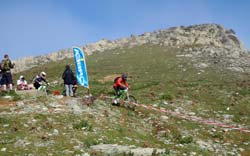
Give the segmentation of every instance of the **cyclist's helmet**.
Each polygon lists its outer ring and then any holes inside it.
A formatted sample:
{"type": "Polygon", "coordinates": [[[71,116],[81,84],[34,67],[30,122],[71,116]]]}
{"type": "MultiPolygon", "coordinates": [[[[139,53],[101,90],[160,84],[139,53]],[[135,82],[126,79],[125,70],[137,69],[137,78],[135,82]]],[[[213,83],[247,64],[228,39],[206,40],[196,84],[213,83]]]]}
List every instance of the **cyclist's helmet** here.
{"type": "Polygon", "coordinates": [[[46,73],[45,72],[41,72],[40,75],[41,77],[45,78],[46,77],[46,73]]]}
{"type": "Polygon", "coordinates": [[[127,79],[127,74],[122,74],[122,79],[126,81],[127,79]]]}

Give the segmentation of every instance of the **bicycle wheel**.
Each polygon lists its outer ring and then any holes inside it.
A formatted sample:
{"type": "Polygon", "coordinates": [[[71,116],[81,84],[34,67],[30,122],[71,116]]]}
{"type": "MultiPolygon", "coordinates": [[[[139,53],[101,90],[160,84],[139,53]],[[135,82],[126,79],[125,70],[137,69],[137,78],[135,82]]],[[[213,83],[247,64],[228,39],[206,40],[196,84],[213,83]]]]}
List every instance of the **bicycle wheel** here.
{"type": "Polygon", "coordinates": [[[130,95],[128,96],[126,96],[125,99],[125,107],[130,109],[134,110],[136,106],[135,104],[137,104],[137,100],[134,96],[130,95]]]}

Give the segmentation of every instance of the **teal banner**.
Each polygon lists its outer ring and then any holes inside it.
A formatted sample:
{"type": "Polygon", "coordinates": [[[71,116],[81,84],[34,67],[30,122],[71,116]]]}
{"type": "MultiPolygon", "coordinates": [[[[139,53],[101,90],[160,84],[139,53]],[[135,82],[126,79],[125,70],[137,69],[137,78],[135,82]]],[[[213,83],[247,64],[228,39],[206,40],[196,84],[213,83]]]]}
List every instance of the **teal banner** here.
{"type": "Polygon", "coordinates": [[[80,48],[74,47],[73,49],[75,65],[76,67],[76,74],[77,80],[80,85],[85,87],[88,88],[89,88],[88,77],[86,65],[86,61],[85,58],[84,53],[80,48]]]}

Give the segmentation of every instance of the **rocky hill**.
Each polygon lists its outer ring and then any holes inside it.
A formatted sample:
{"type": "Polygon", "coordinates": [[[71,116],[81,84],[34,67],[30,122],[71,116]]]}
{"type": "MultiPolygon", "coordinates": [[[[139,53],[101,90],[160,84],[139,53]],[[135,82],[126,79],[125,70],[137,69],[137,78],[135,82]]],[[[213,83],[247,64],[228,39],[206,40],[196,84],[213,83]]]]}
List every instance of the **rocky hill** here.
{"type": "MultiPolygon", "coordinates": [[[[95,43],[90,44],[80,47],[89,55],[96,51],[103,52],[107,50],[111,50],[117,48],[122,48],[127,47],[131,48],[137,46],[148,44],[170,47],[178,48],[183,49],[184,54],[191,57],[195,60],[200,60],[202,57],[206,65],[213,63],[220,63],[227,68],[237,71],[245,72],[249,72],[250,62],[250,56],[247,52],[242,43],[237,37],[235,33],[232,29],[227,29],[219,25],[215,24],[202,24],[200,25],[195,25],[186,27],[182,26],[159,30],[152,32],[148,32],[138,36],[132,34],[129,38],[124,38],[111,41],[112,40],[103,39],[95,43]]],[[[70,49],[65,49],[49,54],[40,56],[23,58],[21,59],[15,60],[17,66],[13,72],[18,72],[27,70],[31,68],[40,64],[44,64],[52,61],[56,61],[61,60],[65,58],[69,58],[73,57],[72,50],[70,49]]]]}
{"type": "Polygon", "coordinates": [[[108,156],[165,156],[169,155],[174,156],[208,156],[212,155],[231,156],[250,156],[250,132],[250,84],[249,69],[250,57],[232,30],[227,30],[218,25],[195,25],[197,26],[171,28],[128,38],[111,41],[104,40],[82,47],[89,55],[87,59],[90,90],[79,86],[75,98],[59,96],[63,91],[63,81],[61,77],[66,63],[73,64],[72,53],[69,49],[47,55],[28,58],[16,61],[18,70],[32,69],[13,75],[13,80],[17,80],[20,75],[24,75],[27,81],[31,82],[35,74],[42,70],[46,70],[50,84],[48,93],[36,90],[29,90],[6,93],[0,93],[0,155],[27,155],[31,156],[40,155],[108,156]],[[120,100],[121,107],[112,104],[113,96],[113,81],[119,72],[128,72],[129,94],[137,98],[139,104],[133,110],[125,107],[126,101],[120,100]],[[31,68],[40,64],[46,64],[38,67],[31,68]]]}

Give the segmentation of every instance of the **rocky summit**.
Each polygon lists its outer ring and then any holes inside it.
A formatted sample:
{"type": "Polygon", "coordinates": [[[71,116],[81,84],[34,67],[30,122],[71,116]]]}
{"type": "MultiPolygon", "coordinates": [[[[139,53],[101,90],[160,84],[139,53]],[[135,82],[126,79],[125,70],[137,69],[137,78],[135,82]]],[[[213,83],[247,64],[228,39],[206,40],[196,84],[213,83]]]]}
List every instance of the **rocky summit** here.
{"type": "MultiPolygon", "coordinates": [[[[245,72],[250,72],[249,68],[250,66],[250,55],[244,47],[242,42],[237,37],[235,31],[231,29],[227,29],[220,25],[214,24],[200,24],[202,25],[184,26],[172,27],[167,29],[157,30],[153,32],[147,32],[143,34],[137,36],[133,35],[127,38],[123,38],[111,41],[112,40],[103,39],[95,43],[92,43],[81,47],[86,53],[90,55],[94,52],[103,52],[114,49],[119,48],[130,48],[142,45],[156,45],[175,48],[182,49],[185,56],[191,57],[195,60],[200,60],[200,58],[206,62],[200,62],[197,64],[203,63],[207,65],[211,64],[218,63],[229,69],[236,71],[245,72]]],[[[72,49],[64,49],[57,52],[41,56],[32,57],[28,57],[15,60],[16,64],[16,69],[15,67],[14,72],[18,72],[27,70],[33,67],[53,61],[61,60],[67,58],[73,58],[72,49]]]]}

